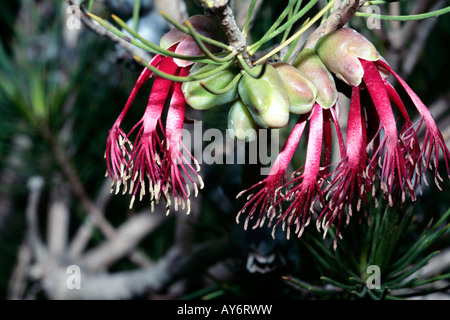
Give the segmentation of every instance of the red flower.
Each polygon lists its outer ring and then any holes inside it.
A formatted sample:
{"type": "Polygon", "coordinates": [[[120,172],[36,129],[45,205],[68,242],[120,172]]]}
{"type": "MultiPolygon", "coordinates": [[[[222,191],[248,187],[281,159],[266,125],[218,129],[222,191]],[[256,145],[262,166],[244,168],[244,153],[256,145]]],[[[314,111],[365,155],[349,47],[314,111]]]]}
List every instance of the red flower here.
{"type": "Polygon", "coordinates": [[[371,190],[375,193],[375,183],[378,182],[391,207],[398,200],[404,202],[408,194],[413,201],[417,199],[415,193],[425,175],[426,170],[434,165],[435,170],[434,179],[438,187],[441,180],[438,171],[438,162],[441,151],[448,171],[450,155],[443,138],[430,112],[409,86],[392,69],[378,54],[372,44],[366,39],[351,29],[343,28],[323,37],[316,46],[317,53],[329,70],[335,73],[337,77],[352,86],[352,95],[348,118],[346,154],[336,168],[331,183],[326,189],[332,197],[319,216],[317,224],[325,230],[338,218],[337,235],[339,235],[340,226],[345,214],[344,209],[348,206],[347,222],[352,213],[353,204],[359,212],[362,201],[367,202],[367,193],[371,190]],[[417,135],[418,129],[412,123],[405,106],[396,90],[382,75],[391,74],[397,79],[411,99],[422,118],[418,127],[424,122],[426,126],[425,139],[421,147],[417,135]],[[391,103],[396,106],[403,120],[402,128],[397,127],[398,120],[395,118],[391,103]],[[377,163],[381,171],[377,171],[377,163]]]}
{"type": "MultiPolygon", "coordinates": [[[[162,189],[167,202],[167,207],[171,204],[170,197],[170,192],[173,196],[173,204],[176,211],[180,205],[182,209],[187,208],[187,214],[190,210],[190,204],[189,200],[190,190],[188,185],[186,179],[192,184],[197,197],[198,189],[197,183],[191,178],[192,173],[198,181],[200,188],[203,188],[203,181],[196,171],[200,171],[198,163],[184,146],[181,141],[185,112],[186,102],[181,89],[181,83],[177,81],[174,85],[166,122],[166,136],[164,152],[164,157],[161,164],[161,179],[163,184],[162,189]],[[195,168],[191,165],[191,159],[197,167],[195,168]],[[184,153],[188,154],[189,160],[182,154],[184,153]]],[[[179,75],[184,76],[189,75],[189,68],[181,68],[179,75]]]]}
{"type": "MultiPolygon", "coordinates": [[[[324,181],[321,172],[321,163],[324,135],[324,110],[317,102],[313,108],[310,123],[308,140],[305,163],[303,167],[293,173],[298,176],[291,180],[287,185],[291,185],[289,191],[274,205],[278,205],[281,201],[286,200],[290,201],[288,208],[281,215],[278,221],[274,226],[273,230],[273,234],[277,225],[282,222],[283,230],[287,224],[287,237],[289,238],[290,232],[290,228],[294,223],[296,226],[295,232],[299,237],[303,234],[304,229],[310,222],[311,214],[313,211],[313,206],[317,198],[323,202],[321,187],[324,181]]],[[[330,137],[325,135],[327,139],[330,137]]]]}
{"type": "MultiPolygon", "coordinates": [[[[269,217],[270,221],[275,217],[270,215],[273,204],[277,203],[278,199],[283,197],[281,190],[286,181],[286,170],[300,140],[308,119],[308,115],[302,115],[295,125],[276,160],[272,166],[268,176],[264,179],[251,187],[239,193],[237,198],[248,192],[253,191],[247,198],[247,202],[238,213],[236,218],[237,224],[239,221],[240,215],[244,213],[251,205],[251,209],[246,218],[244,227],[247,228],[249,220],[252,219],[256,212],[258,211],[258,218],[254,225],[255,228],[264,224],[266,216],[269,217]]],[[[281,211],[281,204],[279,208],[281,211]]]]}
{"type": "MultiPolygon", "coordinates": [[[[202,189],[203,183],[200,177],[190,163],[191,158],[198,168],[198,164],[183,146],[181,142],[181,131],[183,127],[186,102],[181,89],[181,82],[175,82],[159,75],[155,77],[146,109],[140,121],[126,135],[121,128],[122,122],[138,92],[142,86],[154,74],[146,67],[139,77],[130,95],[124,108],[108,134],[105,156],[107,165],[107,170],[112,179],[112,191],[114,187],[117,193],[123,185],[123,193],[128,192],[131,196],[130,209],[138,195],[140,200],[149,191],[152,207],[163,195],[168,207],[172,203],[171,196],[173,194],[175,211],[180,206],[189,212],[189,187],[187,181],[192,184],[196,195],[198,191],[197,183],[202,189]],[[161,119],[166,103],[170,103],[165,128],[161,119]],[[184,157],[182,150],[188,154],[190,159],[184,157]],[[134,143],[129,142],[132,135],[134,135],[134,143]],[[196,184],[192,176],[199,180],[196,184]]],[[[193,56],[202,54],[194,39],[178,29],[174,29],[161,38],[161,47],[179,55],[193,56]]],[[[150,65],[165,74],[180,77],[184,77],[188,75],[193,62],[161,55],[157,55],[151,60],[150,65]]],[[[213,36],[219,32],[220,28],[214,19],[202,16],[194,16],[188,19],[196,31],[207,36],[213,36]]],[[[210,50],[216,51],[221,49],[207,44],[210,50]]]]}

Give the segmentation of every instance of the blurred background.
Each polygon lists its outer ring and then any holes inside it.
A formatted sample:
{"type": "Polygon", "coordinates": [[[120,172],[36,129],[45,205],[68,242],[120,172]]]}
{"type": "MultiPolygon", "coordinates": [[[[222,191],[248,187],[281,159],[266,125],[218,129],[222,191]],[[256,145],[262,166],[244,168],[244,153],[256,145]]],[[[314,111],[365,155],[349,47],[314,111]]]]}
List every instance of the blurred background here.
{"type": "MultiPolygon", "coordinates": [[[[234,198],[251,181],[257,181],[260,167],[248,165],[203,165],[201,171],[206,187],[192,203],[192,214],[172,212],[166,217],[164,206],[151,214],[148,201],[137,202],[130,210],[128,195],[110,195],[110,178],[105,176],[104,152],[107,133],[119,114],[142,68],[124,47],[81,22],[82,13],[65,1],[35,0],[2,1],[0,18],[0,299],[219,299],[228,298],[319,299],[404,297],[449,299],[450,243],[448,209],[450,205],[450,185],[447,178],[441,185],[443,192],[430,183],[417,203],[407,203],[395,209],[371,208],[371,225],[357,219],[344,232],[344,237],[336,252],[330,246],[331,239],[322,240],[313,227],[300,239],[286,240],[282,235],[274,240],[267,229],[246,230],[234,220],[241,203],[234,198]],[[382,289],[366,290],[367,266],[377,262],[383,255],[381,279],[382,289]]],[[[450,14],[411,22],[382,21],[379,27],[371,28],[366,18],[354,17],[349,24],[372,41],[390,64],[409,84],[431,110],[446,141],[450,142],[450,117],[449,52],[446,42],[450,37],[450,14]]],[[[162,9],[180,21],[203,11],[197,2],[188,0],[141,0],[138,32],[155,44],[171,28],[158,12],[162,9]]],[[[284,8],[287,1],[257,1],[249,40],[261,37],[284,8]]],[[[450,5],[449,1],[403,1],[378,5],[381,13],[398,15],[433,11],[450,5]]],[[[134,0],[95,0],[91,11],[106,19],[113,13],[128,21],[133,13],[134,0]]],[[[189,117],[203,121],[203,128],[226,128],[228,111],[225,106],[202,113],[190,111],[189,117]]],[[[128,126],[140,118],[151,88],[149,82],[141,91],[131,111],[128,126]]],[[[235,0],[230,3],[234,7],[237,20],[242,26],[250,0],[235,0]]],[[[299,152],[294,162],[299,167],[305,154],[299,152]]],[[[325,1],[319,1],[313,12],[323,7],[325,1]]],[[[284,140],[289,129],[280,131],[284,140]]],[[[268,48],[281,39],[275,38],[268,48]]],[[[223,155],[230,151],[224,146],[223,155]]]]}

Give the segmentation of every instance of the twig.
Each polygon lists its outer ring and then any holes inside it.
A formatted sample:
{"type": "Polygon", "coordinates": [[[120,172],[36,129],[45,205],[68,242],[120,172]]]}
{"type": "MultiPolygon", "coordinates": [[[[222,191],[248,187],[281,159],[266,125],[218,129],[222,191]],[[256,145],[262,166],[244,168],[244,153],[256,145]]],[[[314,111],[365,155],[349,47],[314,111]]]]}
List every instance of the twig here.
{"type": "Polygon", "coordinates": [[[243,59],[247,66],[251,68],[253,67],[252,61],[249,53],[247,50],[247,43],[246,39],[242,33],[237,23],[232,10],[228,4],[228,0],[201,0],[205,8],[205,11],[210,11],[217,17],[225,32],[227,37],[228,43],[243,59]]]}
{"type": "Polygon", "coordinates": [[[159,226],[165,219],[165,215],[150,214],[147,212],[135,215],[122,224],[118,229],[114,238],[104,242],[100,245],[88,251],[83,259],[83,264],[90,270],[97,271],[97,270],[106,268],[118,260],[125,256],[135,248],[141,240],[159,226]]]}
{"type": "Polygon", "coordinates": [[[365,0],[342,0],[336,3],[337,5],[334,10],[329,16],[311,35],[305,43],[304,48],[314,48],[315,45],[320,38],[327,34],[344,26],[353,16],[359,7],[360,7],[364,4],[365,0]]]}

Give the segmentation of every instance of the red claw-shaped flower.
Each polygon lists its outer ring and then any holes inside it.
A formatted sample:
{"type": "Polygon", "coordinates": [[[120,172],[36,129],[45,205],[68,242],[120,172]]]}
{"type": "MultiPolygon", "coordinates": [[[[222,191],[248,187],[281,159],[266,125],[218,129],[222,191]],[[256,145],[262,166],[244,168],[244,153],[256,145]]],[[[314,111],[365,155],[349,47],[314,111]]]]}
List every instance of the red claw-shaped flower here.
{"type": "MultiPolygon", "coordinates": [[[[303,133],[306,124],[308,119],[308,115],[302,115],[295,125],[276,160],[272,166],[268,176],[264,179],[251,187],[239,193],[237,199],[244,194],[251,192],[247,197],[247,202],[239,212],[236,218],[237,223],[239,223],[239,218],[247,209],[251,208],[247,215],[245,222],[244,227],[247,228],[249,220],[254,218],[254,216],[257,212],[257,220],[254,225],[255,228],[264,224],[266,217],[271,220],[275,217],[269,214],[275,204],[283,195],[281,190],[286,181],[286,170],[290,162],[303,133]]],[[[279,209],[281,212],[281,205],[279,205],[279,209]]]]}
{"type": "Polygon", "coordinates": [[[305,165],[293,173],[297,176],[287,184],[292,185],[290,189],[275,205],[278,205],[281,201],[286,200],[290,201],[289,207],[284,211],[272,230],[274,235],[276,225],[282,222],[283,229],[287,226],[287,236],[289,239],[290,233],[290,228],[293,224],[296,225],[295,233],[300,237],[303,233],[304,229],[310,222],[311,214],[313,211],[313,206],[317,197],[323,202],[321,187],[323,180],[320,174],[321,170],[321,163],[324,135],[324,110],[317,102],[313,108],[310,120],[310,124],[305,165]]]}
{"type": "MultiPolygon", "coordinates": [[[[353,87],[352,96],[347,125],[347,149],[342,152],[342,160],[332,174],[332,180],[328,186],[323,191],[331,196],[317,220],[317,228],[323,227],[325,235],[333,222],[338,218],[338,224],[336,230],[336,235],[340,236],[340,227],[345,214],[344,208],[348,206],[347,220],[347,224],[353,212],[354,205],[359,212],[363,201],[367,205],[367,192],[371,190],[370,180],[366,179],[366,174],[368,159],[366,151],[367,142],[366,121],[361,109],[359,88],[353,87]]],[[[334,248],[337,244],[337,237],[335,237],[334,248]]]]}
{"type": "Polygon", "coordinates": [[[441,153],[448,172],[450,155],[443,138],[430,112],[420,99],[406,83],[381,57],[370,42],[354,30],[342,28],[320,39],[316,46],[316,52],[325,65],[340,79],[353,87],[351,102],[348,118],[347,141],[347,152],[337,167],[332,181],[327,189],[332,196],[319,217],[325,230],[338,218],[337,234],[344,215],[344,208],[349,207],[348,219],[352,213],[352,205],[355,201],[359,211],[361,201],[367,201],[366,194],[377,180],[391,207],[398,200],[404,203],[407,194],[414,202],[417,187],[421,188],[422,179],[426,182],[425,171],[435,166],[434,179],[438,187],[442,179],[438,172],[439,157],[441,153]],[[407,93],[422,118],[417,128],[411,121],[404,103],[395,89],[384,77],[390,74],[395,77],[407,93]],[[417,133],[423,122],[426,126],[425,138],[421,147],[417,133]],[[403,121],[395,118],[392,105],[396,106],[403,121]],[[377,164],[380,168],[380,172],[377,171],[377,164]],[[402,123],[401,128],[397,123],[402,123]]]}
{"type": "MultiPolygon", "coordinates": [[[[186,180],[187,179],[194,188],[195,196],[198,194],[198,186],[191,176],[195,176],[198,181],[200,188],[203,188],[203,182],[201,176],[196,172],[200,170],[199,164],[182,143],[182,132],[185,115],[186,102],[181,89],[182,84],[179,82],[174,84],[174,88],[170,102],[166,123],[165,131],[166,137],[164,149],[165,153],[161,165],[161,181],[163,181],[162,190],[167,203],[167,208],[172,203],[170,195],[173,194],[173,206],[177,212],[179,206],[183,209],[187,208],[187,215],[190,211],[190,188],[186,180]],[[196,168],[192,167],[191,160],[195,163],[196,168]],[[184,157],[185,153],[189,158],[184,157]]],[[[183,68],[180,72],[179,76],[187,76],[189,73],[189,69],[183,68]]]]}
{"type": "MultiPolygon", "coordinates": [[[[196,195],[198,189],[196,179],[202,189],[203,182],[190,163],[191,158],[197,166],[198,164],[189,153],[189,160],[184,157],[183,151],[188,152],[183,146],[181,142],[181,131],[183,126],[186,102],[181,89],[181,84],[156,74],[146,109],[140,121],[126,135],[121,128],[123,120],[141,87],[154,74],[146,67],[139,77],[131,93],[123,110],[114,124],[108,135],[105,155],[108,173],[112,179],[112,189],[118,192],[122,186],[124,193],[129,192],[131,196],[130,209],[138,195],[140,200],[149,191],[152,207],[163,195],[169,207],[173,195],[175,211],[179,206],[189,212],[189,185],[185,182],[190,181],[194,188],[196,195]],[[162,121],[162,116],[166,104],[170,104],[165,129],[162,121]],[[131,143],[131,136],[134,136],[134,143],[131,143]]],[[[161,47],[175,53],[192,56],[203,54],[193,39],[186,34],[174,29],[161,39],[161,47]]],[[[188,76],[192,62],[161,55],[156,55],[149,64],[163,73],[174,76],[183,77],[188,76]]],[[[194,16],[188,20],[196,31],[207,36],[214,37],[216,32],[220,34],[217,23],[214,19],[202,16],[194,16]]],[[[214,47],[209,47],[213,52],[221,49],[214,47]]]]}

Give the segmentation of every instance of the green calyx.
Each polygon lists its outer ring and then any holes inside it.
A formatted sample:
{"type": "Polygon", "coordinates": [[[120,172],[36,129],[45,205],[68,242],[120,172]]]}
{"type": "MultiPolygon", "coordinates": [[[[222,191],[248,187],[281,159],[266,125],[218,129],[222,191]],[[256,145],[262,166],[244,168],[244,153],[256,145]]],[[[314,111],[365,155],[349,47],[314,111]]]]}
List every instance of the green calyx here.
{"type": "Polygon", "coordinates": [[[248,142],[255,140],[257,137],[256,129],[258,128],[251,114],[248,109],[242,101],[239,99],[234,102],[229,111],[228,116],[228,132],[230,136],[238,140],[242,140],[248,142]]]}
{"type": "Polygon", "coordinates": [[[380,56],[373,44],[363,36],[354,30],[349,28],[341,28],[319,39],[315,48],[317,54],[329,70],[335,74],[337,78],[352,86],[358,86],[361,82],[364,72],[359,59],[374,61],[379,60],[380,56]]]}
{"type": "Polygon", "coordinates": [[[247,73],[245,73],[239,83],[238,88],[239,95],[244,104],[247,106],[257,124],[264,128],[279,128],[283,127],[288,123],[289,117],[290,101],[282,80],[276,69],[270,65],[258,65],[252,69],[255,73],[260,72],[265,68],[264,72],[259,78],[255,78],[247,73]]]}
{"type": "Polygon", "coordinates": [[[310,112],[315,102],[317,95],[317,90],[313,83],[307,79],[294,67],[286,63],[276,63],[273,64],[280,76],[284,84],[285,89],[289,97],[290,103],[290,112],[297,114],[304,114],[310,112]]]}
{"type": "Polygon", "coordinates": [[[319,105],[326,109],[330,108],[337,102],[338,94],[334,80],[332,75],[320,58],[316,53],[314,49],[304,49],[294,60],[292,65],[300,71],[301,75],[314,84],[317,89],[317,95],[316,100],[319,105]]]}
{"type": "MultiPolygon", "coordinates": [[[[183,83],[182,90],[187,103],[193,108],[199,110],[205,110],[217,106],[229,103],[237,99],[238,97],[238,83],[240,76],[240,69],[234,66],[219,71],[204,79],[190,82],[183,83]]],[[[213,71],[218,68],[216,65],[209,64],[198,68],[199,69],[193,68],[189,76],[201,76],[201,74],[213,71]]]]}

